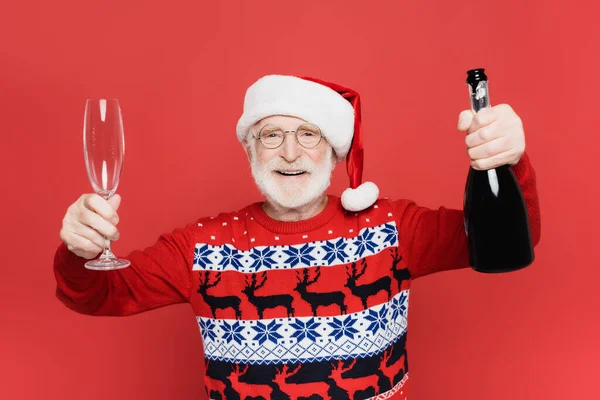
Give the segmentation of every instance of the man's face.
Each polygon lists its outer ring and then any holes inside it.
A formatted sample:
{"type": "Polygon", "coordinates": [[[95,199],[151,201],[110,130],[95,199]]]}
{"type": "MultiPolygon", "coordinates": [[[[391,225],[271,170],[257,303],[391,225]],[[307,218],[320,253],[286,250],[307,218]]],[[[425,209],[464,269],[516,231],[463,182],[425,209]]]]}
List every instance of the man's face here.
{"type": "MultiPolygon", "coordinates": [[[[336,164],[332,148],[324,137],[315,148],[305,148],[300,145],[293,134],[287,134],[282,145],[275,149],[269,149],[265,147],[257,140],[249,137],[249,156],[251,163],[253,177],[262,193],[270,200],[284,207],[293,208],[301,206],[321,196],[330,184],[331,173],[336,164]]],[[[285,131],[294,131],[301,125],[308,122],[298,118],[286,116],[270,116],[258,122],[251,130],[251,135],[257,137],[261,128],[266,125],[277,125],[285,131]]]]}

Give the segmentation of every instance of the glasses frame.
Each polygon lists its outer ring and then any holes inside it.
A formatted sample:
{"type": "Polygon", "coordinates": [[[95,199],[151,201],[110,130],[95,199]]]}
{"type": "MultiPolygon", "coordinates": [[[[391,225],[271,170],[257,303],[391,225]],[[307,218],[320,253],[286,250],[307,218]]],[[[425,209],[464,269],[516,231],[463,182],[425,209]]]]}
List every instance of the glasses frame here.
{"type": "Polygon", "coordinates": [[[252,137],[260,142],[262,146],[268,149],[276,149],[282,146],[286,139],[288,134],[294,134],[297,143],[302,147],[308,149],[312,149],[317,147],[322,141],[325,136],[322,132],[320,128],[316,124],[308,123],[303,123],[298,126],[295,130],[285,130],[278,125],[274,124],[267,124],[262,127],[261,128],[258,133],[258,137],[252,135],[252,137]],[[302,144],[299,140],[297,132],[301,127],[306,125],[310,125],[317,128],[320,135],[319,141],[313,146],[306,146],[302,144]],[[283,133],[284,137],[280,144],[275,147],[270,147],[266,145],[261,139],[261,133],[263,129],[268,126],[274,126],[280,129],[283,133]]]}

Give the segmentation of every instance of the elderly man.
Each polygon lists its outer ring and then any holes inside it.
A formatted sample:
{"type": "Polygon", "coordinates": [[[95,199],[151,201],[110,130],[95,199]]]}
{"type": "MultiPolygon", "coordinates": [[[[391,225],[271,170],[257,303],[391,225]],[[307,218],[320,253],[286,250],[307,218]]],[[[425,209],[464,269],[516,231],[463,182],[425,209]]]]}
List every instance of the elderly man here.
{"type": "MultiPolygon", "coordinates": [[[[270,75],[257,80],[246,92],[243,113],[237,125],[237,136],[249,156],[255,181],[266,199],[237,211],[201,219],[161,236],[154,246],[127,255],[131,267],[112,271],[94,271],[84,268],[85,260],[97,257],[103,248],[103,236],[117,240],[119,195],[107,201],[94,194],[83,195],[68,208],[61,232],[62,243],[57,251],[54,265],[57,282],[57,297],[69,308],[88,315],[129,315],[185,301],[194,309],[204,348],[206,368],[204,382],[210,399],[295,399],[309,397],[327,399],[406,399],[409,377],[406,348],[408,300],[412,280],[434,272],[468,267],[468,249],[461,210],[423,208],[408,200],[381,199],[375,183],[361,183],[362,155],[359,94],[350,89],[317,79],[270,75]],[[350,184],[341,197],[325,194],[335,165],[346,158],[350,184]]],[[[508,164],[515,173],[527,203],[534,245],[539,241],[540,221],[534,171],[526,153],[522,122],[509,105],[498,105],[473,114],[469,109],[460,113],[458,129],[467,133],[466,143],[473,168],[488,169],[508,164]]]]}

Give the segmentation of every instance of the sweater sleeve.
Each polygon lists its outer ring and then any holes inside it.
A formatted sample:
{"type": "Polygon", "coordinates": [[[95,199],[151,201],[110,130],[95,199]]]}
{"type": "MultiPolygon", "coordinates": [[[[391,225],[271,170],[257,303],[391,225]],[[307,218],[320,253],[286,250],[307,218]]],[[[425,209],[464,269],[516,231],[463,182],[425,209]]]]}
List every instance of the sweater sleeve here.
{"type": "Polygon", "coordinates": [[[129,267],[117,270],[105,271],[87,270],[84,265],[87,260],[79,257],[67,249],[64,243],[59,246],[54,256],[54,272],[57,284],[56,291],[57,298],[70,309],[82,314],[108,316],[123,316],[135,314],[172,304],[183,303],[189,301],[191,286],[191,266],[193,261],[194,233],[195,224],[190,224],[183,228],[179,228],[168,234],[161,235],[155,244],[142,251],[137,250],[124,257],[131,262],[129,267]]]}
{"type": "MultiPolygon", "coordinates": [[[[435,210],[418,206],[411,200],[399,200],[394,205],[399,232],[400,246],[413,279],[440,271],[457,269],[469,267],[468,243],[464,227],[463,210],[451,209],[442,206],[435,210]]],[[[519,184],[524,197],[528,213],[533,246],[537,245],[540,240],[541,225],[539,203],[536,182],[536,175],[526,151],[517,164],[511,167],[519,184]]]]}

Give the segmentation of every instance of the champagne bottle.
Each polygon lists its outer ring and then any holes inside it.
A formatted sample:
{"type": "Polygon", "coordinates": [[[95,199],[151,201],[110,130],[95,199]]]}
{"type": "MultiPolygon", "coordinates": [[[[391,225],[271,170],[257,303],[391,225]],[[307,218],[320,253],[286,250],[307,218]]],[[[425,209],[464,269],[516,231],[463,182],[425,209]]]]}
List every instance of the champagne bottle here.
{"type": "MultiPolygon", "coordinates": [[[[518,182],[509,165],[504,165],[493,169],[481,171],[470,168],[467,179],[464,200],[464,223],[468,241],[469,261],[472,268],[476,271],[488,273],[508,272],[524,268],[533,262],[534,256],[528,215],[525,202],[518,182]]],[[[466,82],[469,90],[472,110],[476,113],[483,108],[490,106],[488,79],[483,68],[468,70],[466,82]]]]}

